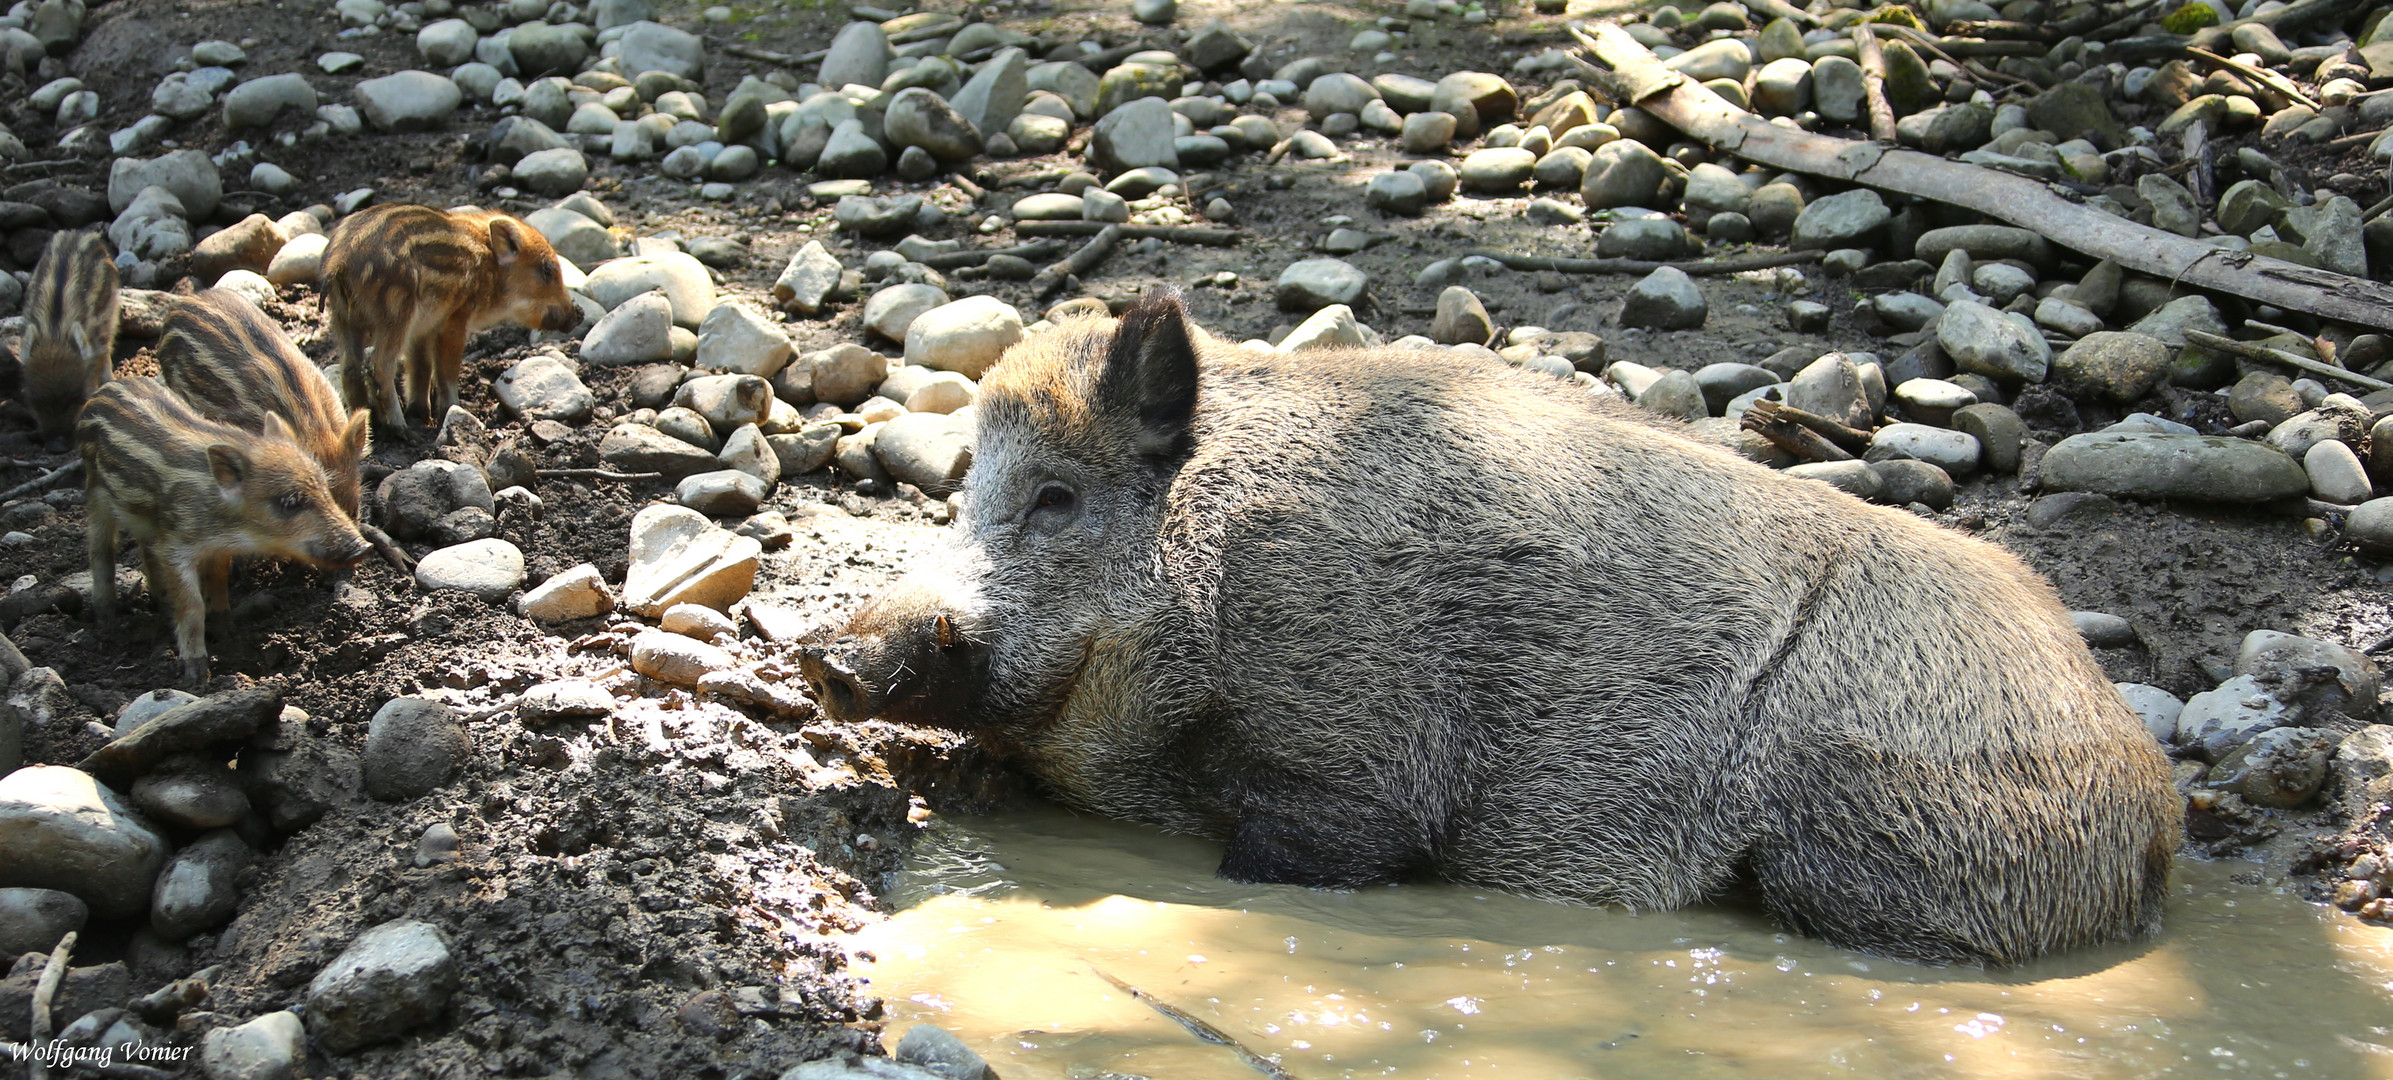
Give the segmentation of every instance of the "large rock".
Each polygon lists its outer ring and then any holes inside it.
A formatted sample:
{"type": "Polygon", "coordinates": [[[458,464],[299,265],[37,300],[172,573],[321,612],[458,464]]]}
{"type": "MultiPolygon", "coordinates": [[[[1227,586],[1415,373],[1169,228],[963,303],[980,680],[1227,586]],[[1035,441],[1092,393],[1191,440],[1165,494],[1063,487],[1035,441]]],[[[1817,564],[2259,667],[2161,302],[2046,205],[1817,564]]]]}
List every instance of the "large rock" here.
{"type": "Polygon", "coordinates": [[[551,74],[569,76],[578,72],[588,57],[589,45],[577,29],[569,25],[556,25],[536,21],[517,26],[507,33],[507,48],[517,67],[519,77],[527,80],[551,74]]]}
{"type": "Polygon", "coordinates": [[[701,514],[682,506],[652,505],[636,514],[630,526],[630,553],[621,606],[642,617],[659,618],[665,609],[679,603],[695,603],[726,612],[752,589],[761,547],[757,540],[722,529],[701,514]]]}
{"type": "Polygon", "coordinates": [[[2246,635],[2240,644],[2232,674],[2252,676],[2273,687],[2279,699],[2304,706],[2313,722],[2324,722],[2329,714],[2339,714],[2364,722],[2374,718],[2381,682],[2375,663],[2365,654],[2339,643],[2267,630],[2255,630],[2246,635]]]}
{"type": "Polygon", "coordinates": [[[769,378],[787,364],[793,352],[789,338],[777,324],[740,303],[726,303],[718,306],[706,316],[699,327],[696,360],[700,368],[769,378]]]}
{"type": "Polygon", "coordinates": [[[2052,374],[2060,383],[2123,405],[2134,402],[2150,393],[2166,373],[2173,357],[2170,348],[2158,339],[2137,333],[2101,331],[2088,335],[2073,344],[2052,363],[2052,374]]]}
{"type": "Polygon", "coordinates": [[[871,444],[873,454],[894,479],[913,484],[937,499],[957,490],[972,461],[970,422],[949,414],[910,412],[881,424],[871,444]]]}
{"type": "Polygon", "coordinates": [[[1021,112],[1030,91],[1027,75],[1031,65],[1026,53],[1019,48],[1009,47],[1000,50],[954,95],[950,103],[957,114],[985,137],[1006,130],[1013,119],[1021,112]]]}
{"type": "Polygon", "coordinates": [[[71,893],[103,918],[122,919],[141,914],[148,906],[154,882],[168,856],[168,841],[136,811],[84,770],[64,766],[30,765],[0,778],[0,886],[51,889],[71,893]]]}
{"type": "Polygon", "coordinates": [[[171,192],[191,220],[204,221],[213,214],[222,196],[221,177],[215,163],[205,152],[197,150],[178,150],[153,159],[118,158],[110,165],[108,201],[111,214],[123,214],[146,187],[157,186],[171,192]]]}
{"type": "Polygon", "coordinates": [[[511,366],[494,381],[493,388],[503,405],[516,415],[529,421],[552,420],[578,425],[588,420],[596,404],[594,395],[582,382],[570,362],[553,354],[543,353],[528,357],[511,366]]]}
{"type": "Polygon", "coordinates": [[[2050,348],[2032,322],[1977,302],[1965,300],[1948,305],[1938,323],[1937,338],[1940,346],[1961,370],[2008,382],[2040,383],[2046,378],[2051,360],[2050,348]]]}
{"type": "Polygon", "coordinates": [[[594,266],[620,255],[619,247],[604,225],[576,211],[559,207],[548,207],[530,213],[523,218],[550,243],[556,254],[579,267],[594,266]]]}
{"type": "Polygon", "coordinates": [[[682,251],[615,259],[592,270],[582,291],[610,310],[630,299],[653,290],[662,290],[670,303],[673,324],[695,329],[717,304],[717,293],[705,266],[694,257],[682,251]]]}
{"type": "Polygon", "coordinates": [[[207,750],[242,741],[280,715],[283,705],[281,694],[270,686],[255,686],[221,692],[158,711],[138,726],[87,756],[77,767],[117,784],[125,783],[156,766],[171,754],[207,750]]]}
{"type": "Polygon", "coordinates": [[[1175,140],[1175,123],[1168,103],[1163,97],[1147,97],[1128,102],[1112,110],[1096,123],[1089,142],[1089,158],[1092,165],[1117,172],[1150,166],[1178,169],[1179,163],[1175,140]]]}
{"type": "Polygon", "coordinates": [[[400,1035],[439,1018],[459,984],[459,970],[446,935],[431,924],[415,920],[395,920],[369,929],[329,964],[310,982],[305,995],[305,1021],[309,1032],[325,1053],[338,1055],[400,1035]]]}
{"type": "Polygon", "coordinates": [[[2302,495],[2310,486],[2302,465],[2275,448],[2259,442],[2222,437],[2144,432],[2097,432],[2065,438],[2043,457],[2039,475],[2044,488],[2147,498],[2176,498],[2235,503],[2258,503],[2302,495]]]}
{"type": "Polygon", "coordinates": [[[210,1080],[293,1080],[306,1056],[305,1027],[297,1014],[286,1009],[269,1013],[242,1024],[210,1029],[201,1041],[201,1072],[210,1080]]]}
{"type": "Polygon", "coordinates": [[[238,85],[226,94],[223,103],[226,127],[233,129],[267,126],[286,110],[303,115],[312,115],[319,104],[317,92],[303,76],[294,71],[255,79],[238,85]]]}
{"type": "Polygon", "coordinates": [[[855,21],[847,24],[835,37],[822,62],[817,81],[826,88],[835,89],[850,84],[878,87],[886,76],[891,53],[887,36],[877,22],[855,21]]]}
{"type": "Polygon", "coordinates": [[[661,290],[641,294],[615,307],[596,322],[582,343],[581,358],[598,368],[645,364],[670,359],[673,354],[672,336],[673,322],[671,302],[661,290]]]}
{"type": "Polygon", "coordinates": [[[1892,212],[1874,189],[1861,188],[1811,201],[1796,216],[1789,245],[1796,249],[1835,249],[1873,246],[1870,242],[1892,218],[1892,212]]]}
{"type": "Polygon", "coordinates": [[[888,140],[900,148],[920,147],[945,164],[952,165],[967,161],[980,152],[982,144],[981,132],[934,91],[921,87],[913,87],[899,92],[887,105],[884,132],[888,140]]]}
{"type": "Polygon", "coordinates": [[[518,161],[514,168],[514,178],[523,186],[538,194],[551,197],[560,197],[579,190],[589,176],[589,165],[581,149],[561,147],[528,154],[518,161]]]}
{"type": "Polygon", "coordinates": [[[695,80],[703,73],[705,41],[697,35],[649,21],[631,23],[621,37],[618,57],[625,72],[635,75],[652,70],[667,72],[683,79],[695,80]]]}
{"type": "Polygon", "coordinates": [[[0,889],[0,954],[13,957],[29,952],[49,952],[66,932],[82,930],[88,918],[89,908],[81,899],[63,890],[12,887],[0,889]]]}
{"type": "Polygon", "coordinates": [[[1006,350],[1023,338],[1023,321],[1017,309],[993,297],[976,295],[933,308],[916,317],[906,330],[906,363],[957,373],[976,381],[1006,350]]]}
{"type": "Polygon", "coordinates": [[[867,300],[863,313],[863,321],[867,327],[884,338],[903,343],[910,327],[918,316],[950,301],[944,290],[928,284],[909,282],[883,287],[867,300]]]}
{"type": "Polygon", "coordinates": [[[1670,173],[1663,160],[1644,144],[1630,140],[1618,140],[1596,147],[1582,175],[1581,190],[1582,199],[1590,209],[1648,205],[1655,202],[1670,173]]]}
{"type": "Polygon", "coordinates": [[[802,314],[811,315],[820,312],[839,285],[843,271],[841,263],[817,240],[809,240],[791,259],[772,287],[777,300],[802,314]]]}
{"type": "Polygon", "coordinates": [[[713,452],[675,437],[646,424],[624,423],[609,430],[602,438],[599,450],[601,460],[611,468],[628,472],[655,472],[670,480],[716,468],[717,460],[713,452]]]}
{"type": "Polygon", "coordinates": [[[255,854],[231,829],[216,829],[175,853],[155,883],[149,916],[152,931],[168,942],[181,942],[198,933],[224,925],[234,917],[239,897],[236,879],[254,860],[255,854]]]}
{"type": "Polygon", "coordinates": [[[193,250],[190,263],[194,276],[206,281],[216,281],[233,270],[248,270],[255,273],[263,273],[268,270],[275,255],[290,238],[284,229],[263,214],[252,214],[236,224],[203,238],[193,250]]]}
{"type": "Polygon", "coordinates": [[[697,377],[684,382],[676,390],[672,403],[676,407],[690,410],[701,416],[715,433],[729,432],[747,424],[763,424],[769,416],[775,396],[770,383],[764,378],[752,375],[728,374],[697,377]]]}
{"type": "Polygon", "coordinates": [[[1632,287],[1625,296],[1619,318],[1622,326],[1670,330],[1701,328],[1708,316],[1708,305],[1700,288],[1689,275],[1674,267],[1665,266],[1656,269],[1632,287]]]}
{"type": "Polygon", "coordinates": [[[410,132],[423,131],[444,124],[462,102],[462,91],[449,79],[426,71],[408,70],[358,83],[352,90],[364,120],[376,130],[386,132],[410,132]]]}
{"type": "Polygon", "coordinates": [[[453,589],[470,593],[486,600],[502,600],[520,586],[525,576],[524,556],[521,550],[507,540],[491,537],[438,549],[426,555],[416,566],[417,585],[426,590],[453,589]]]}
{"type": "Polygon", "coordinates": [[[1338,259],[1324,257],[1296,261],[1286,267],[1276,280],[1274,294],[1278,306],[1284,310],[1310,312],[1334,304],[1353,306],[1361,301],[1368,279],[1364,272],[1338,259]]]}
{"type": "Polygon", "coordinates": [[[518,614],[546,623],[560,623],[602,615],[615,609],[615,599],[596,566],[584,563],[551,578],[525,593],[518,603],[518,614]]]}

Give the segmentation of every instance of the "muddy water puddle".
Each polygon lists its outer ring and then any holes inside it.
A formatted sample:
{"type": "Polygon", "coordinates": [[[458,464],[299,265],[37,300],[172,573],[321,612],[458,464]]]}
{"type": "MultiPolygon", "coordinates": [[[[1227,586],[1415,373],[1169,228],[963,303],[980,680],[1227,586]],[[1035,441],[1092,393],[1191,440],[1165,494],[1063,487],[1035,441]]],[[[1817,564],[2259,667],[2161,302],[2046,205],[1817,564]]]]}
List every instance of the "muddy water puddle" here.
{"type": "Polygon", "coordinates": [[[1760,913],[1726,907],[1644,914],[1552,904],[1470,888],[1425,883],[1347,893],[1229,883],[1212,876],[1219,845],[1047,808],[997,818],[942,818],[895,885],[895,916],[857,936],[875,992],[887,999],[893,1033],[925,1021],[953,1030],[1011,1080],[1048,1077],[1255,1080],[1232,1050],[1205,1044],[1100,976],[1110,974],[1225,1031],[1301,1080],[1338,1077],[2116,1077],[2393,1077],[2393,933],[2271,888],[2230,881],[2248,863],[2180,861],[2165,935],[2153,944],[2088,951],[2003,973],[1921,967],[1848,952],[1775,931],[1760,913]]]}

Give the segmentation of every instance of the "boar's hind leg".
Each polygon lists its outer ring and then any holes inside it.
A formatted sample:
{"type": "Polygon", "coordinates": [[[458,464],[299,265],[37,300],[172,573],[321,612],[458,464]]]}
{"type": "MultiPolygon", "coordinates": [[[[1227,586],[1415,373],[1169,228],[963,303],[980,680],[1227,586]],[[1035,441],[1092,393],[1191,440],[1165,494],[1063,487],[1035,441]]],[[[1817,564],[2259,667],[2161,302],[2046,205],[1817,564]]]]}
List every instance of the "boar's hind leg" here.
{"type": "Polygon", "coordinates": [[[1423,861],[1393,837],[1374,836],[1369,825],[1352,825],[1316,815],[1303,823],[1255,816],[1241,820],[1232,835],[1217,873],[1227,879],[1251,883],[1288,884],[1327,888],[1356,888],[1399,881],[1423,861]]]}
{"type": "MultiPolygon", "coordinates": [[[[115,574],[118,531],[112,501],[106,496],[104,488],[94,483],[87,497],[87,540],[95,618],[103,626],[110,623],[116,613],[117,601],[115,574]]],[[[92,474],[87,458],[86,477],[92,474]]]]}

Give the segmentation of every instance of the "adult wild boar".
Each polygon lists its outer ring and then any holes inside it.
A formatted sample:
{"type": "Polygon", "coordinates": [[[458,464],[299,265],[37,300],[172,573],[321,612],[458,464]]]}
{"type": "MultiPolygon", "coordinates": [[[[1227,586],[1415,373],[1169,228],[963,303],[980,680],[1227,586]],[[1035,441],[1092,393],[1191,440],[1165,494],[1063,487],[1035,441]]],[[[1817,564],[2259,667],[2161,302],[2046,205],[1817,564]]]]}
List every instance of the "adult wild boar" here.
{"type": "Polygon", "coordinates": [[[1228,842],[1219,872],[1233,879],[1349,888],[1425,874],[1567,900],[1669,909],[1751,886],[1783,925],[1852,948],[1919,961],[2005,964],[2156,929],[2182,813],[2163,754],[2090,657],[2048,583],[1998,548],[1754,464],[1552,378],[1432,351],[1389,349],[1262,354],[1213,341],[1168,297],[1145,299],[1119,320],[1078,320],[1016,346],[984,381],[965,508],[946,550],[859,612],[838,641],[809,652],[805,672],[828,711],[966,728],[1019,759],[1067,803],[1228,842]]]}

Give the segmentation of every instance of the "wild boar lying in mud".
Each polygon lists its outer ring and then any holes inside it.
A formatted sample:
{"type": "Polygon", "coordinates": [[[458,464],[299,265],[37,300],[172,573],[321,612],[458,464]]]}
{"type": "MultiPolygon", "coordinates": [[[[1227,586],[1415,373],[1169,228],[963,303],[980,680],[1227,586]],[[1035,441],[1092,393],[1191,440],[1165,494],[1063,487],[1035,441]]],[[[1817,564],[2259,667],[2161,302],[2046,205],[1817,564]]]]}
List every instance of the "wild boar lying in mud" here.
{"type": "Polygon", "coordinates": [[[1166,296],[1143,301],[1122,319],[1073,322],[1015,347],[985,380],[965,507],[946,550],[859,612],[838,641],[809,652],[805,673],[829,712],[960,727],[1013,754],[1069,804],[1228,842],[1219,872],[1237,880],[1351,888],[1425,874],[1555,898],[1658,910],[1752,888],[1783,925],[1847,947],[1918,961],[2004,964],[2156,930],[2182,814],[2163,754],[2090,657],[2049,584],[1998,548],[1757,465],[1548,377],[1428,351],[1389,349],[1262,355],[1211,340],[1166,296]]]}

